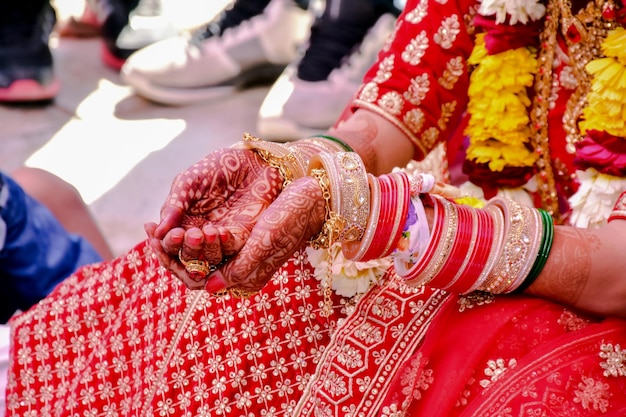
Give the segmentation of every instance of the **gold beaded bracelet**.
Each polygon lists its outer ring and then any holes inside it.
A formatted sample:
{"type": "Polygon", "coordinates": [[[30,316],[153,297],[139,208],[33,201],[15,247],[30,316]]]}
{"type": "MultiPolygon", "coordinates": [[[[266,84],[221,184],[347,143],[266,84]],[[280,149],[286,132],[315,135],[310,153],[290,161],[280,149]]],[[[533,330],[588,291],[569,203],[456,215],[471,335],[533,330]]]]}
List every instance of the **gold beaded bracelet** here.
{"type": "Polygon", "coordinates": [[[327,249],[335,242],[337,242],[341,232],[345,228],[346,220],[342,216],[332,210],[331,201],[330,180],[326,172],[323,168],[315,168],[310,171],[311,176],[317,179],[322,191],[322,195],[325,201],[325,216],[324,223],[321,230],[318,235],[313,238],[309,241],[310,246],[315,249],[327,249]]]}
{"type": "Polygon", "coordinates": [[[310,171],[321,168],[325,170],[329,182],[330,202],[330,210],[345,220],[344,226],[336,240],[343,242],[360,240],[365,232],[370,208],[370,194],[365,167],[358,154],[351,152],[322,152],[313,157],[309,166],[310,171]]]}
{"type": "MultiPolygon", "coordinates": [[[[317,179],[320,186],[325,203],[325,220],[320,233],[309,241],[310,246],[314,249],[329,249],[338,238],[341,231],[345,226],[345,219],[338,214],[332,211],[331,206],[330,180],[326,172],[323,168],[315,168],[310,171],[310,175],[317,179]]],[[[332,313],[332,257],[328,255],[328,266],[323,287],[324,304],[321,313],[322,316],[327,317],[332,313]]]]}
{"type": "Polygon", "coordinates": [[[256,151],[259,156],[269,165],[277,169],[283,179],[283,188],[290,184],[295,179],[304,176],[306,167],[305,162],[302,157],[295,153],[283,144],[265,141],[246,132],[243,136],[243,146],[248,149],[252,149],[256,151]]]}

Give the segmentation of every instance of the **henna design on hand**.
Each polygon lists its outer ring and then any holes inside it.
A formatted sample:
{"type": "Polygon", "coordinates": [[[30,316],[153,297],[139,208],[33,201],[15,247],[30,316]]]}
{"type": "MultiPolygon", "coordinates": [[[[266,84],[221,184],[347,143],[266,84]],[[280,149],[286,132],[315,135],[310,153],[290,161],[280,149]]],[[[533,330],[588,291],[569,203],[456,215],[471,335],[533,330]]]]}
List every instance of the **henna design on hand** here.
{"type": "MultiPolygon", "coordinates": [[[[162,263],[177,275],[181,268],[172,267],[177,262],[178,252],[182,248],[187,259],[197,258],[207,260],[213,265],[221,263],[225,257],[234,255],[245,243],[259,217],[281,192],[283,181],[277,169],[267,165],[254,151],[228,148],[213,152],[180,174],[174,179],[169,195],[161,210],[161,223],[152,229],[152,238],[161,239],[162,252],[159,257],[162,263]]],[[[186,277],[182,274],[178,278],[184,281],[186,277]]]]}
{"type": "Polygon", "coordinates": [[[578,303],[588,282],[592,265],[591,256],[592,251],[599,246],[598,237],[583,229],[571,227],[557,227],[558,231],[555,235],[555,240],[546,265],[539,278],[529,289],[529,293],[545,297],[573,306],[578,303]]]}
{"type": "Polygon", "coordinates": [[[224,275],[231,285],[251,290],[260,290],[271,277],[285,261],[309,239],[320,230],[324,219],[324,202],[319,185],[315,179],[310,177],[306,177],[297,180],[289,186],[263,214],[253,230],[245,246],[232,262],[224,267],[224,275]]]}
{"type": "MultiPolygon", "coordinates": [[[[243,233],[249,233],[260,214],[278,195],[282,187],[282,179],[276,169],[265,164],[255,152],[247,150],[223,149],[212,153],[177,176],[172,185],[170,193],[162,211],[174,207],[183,212],[179,225],[186,229],[194,227],[201,228],[206,225],[221,226],[243,233]]],[[[226,246],[226,251],[234,249],[226,246]]]]}
{"type": "Polygon", "coordinates": [[[376,153],[373,143],[379,132],[377,125],[371,115],[360,113],[354,116],[354,122],[358,123],[358,128],[350,129],[344,127],[332,132],[346,142],[361,158],[368,172],[378,173],[378,165],[376,153]]]}

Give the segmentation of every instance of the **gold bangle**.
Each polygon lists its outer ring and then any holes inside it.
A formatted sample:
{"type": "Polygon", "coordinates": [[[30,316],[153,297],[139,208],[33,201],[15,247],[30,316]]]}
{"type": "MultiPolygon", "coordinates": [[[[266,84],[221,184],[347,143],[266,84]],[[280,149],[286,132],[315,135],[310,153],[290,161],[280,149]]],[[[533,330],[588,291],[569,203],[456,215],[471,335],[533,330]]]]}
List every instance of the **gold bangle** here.
{"type": "Polygon", "coordinates": [[[364,233],[369,215],[369,190],[366,171],[363,163],[359,156],[354,152],[334,153],[334,161],[339,170],[341,190],[341,207],[339,213],[348,222],[347,226],[343,229],[339,239],[342,241],[351,241],[360,240],[364,233]]]}
{"type": "Polygon", "coordinates": [[[507,226],[507,230],[504,236],[504,244],[498,257],[498,261],[490,272],[487,281],[478,289],[495,294],[505,293],[512,287],[524,265],[524,261],[528,254],[532,244],[532,239],[528,236],[531,234],[530,229],[533,229],[532,212],[530,208],[522,206],[514,201],[502,198],[496,197],[488,203],[501,209],[504,214],[504,221],[507,226]]]}
{"type": "Polygon", "coordinates": [[[525,207],[524,210],[527,214],[527,222],[521,236],[522,244],[525,244],[524,254],[520,254],[521,258],[521,265],[517,273],[517,275],[507,288],[504,289],[503,293],[508,293],[512,292],[521,285],[531,269],[538,254],[543,237],[543,223],[540,212],[533,208],[525,207]]]}
{"type": "Polygon", "coordinates": [[[361,260],[368,250],[372,243],[376,231],[376,227],[380,213],[381,207],[381,195],[380,186],[377,178],[373,175],[368,173],[367,177],[369,189],[369,198],[370,204],[368,218],[364,234],[360,241],[347,241],[342,243],[342,251],[344,256],[348,259],[357,262],[361,260]]]}

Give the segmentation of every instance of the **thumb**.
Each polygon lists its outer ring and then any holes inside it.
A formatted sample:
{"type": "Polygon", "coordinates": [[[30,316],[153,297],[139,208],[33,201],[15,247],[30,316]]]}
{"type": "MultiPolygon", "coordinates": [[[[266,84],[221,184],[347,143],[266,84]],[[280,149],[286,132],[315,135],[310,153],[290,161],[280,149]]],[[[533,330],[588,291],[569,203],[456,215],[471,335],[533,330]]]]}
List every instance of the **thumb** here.
{"type": "Polygon", "coordinates": [[[182,222],[183,212],[181,208],[169,205],[165,205],[161,211],[161,215],[160,222],[154,230],[154,236],[158,239],[162,239],[165,235],[168,232],[172,229],[180,226],[182,222]]]}

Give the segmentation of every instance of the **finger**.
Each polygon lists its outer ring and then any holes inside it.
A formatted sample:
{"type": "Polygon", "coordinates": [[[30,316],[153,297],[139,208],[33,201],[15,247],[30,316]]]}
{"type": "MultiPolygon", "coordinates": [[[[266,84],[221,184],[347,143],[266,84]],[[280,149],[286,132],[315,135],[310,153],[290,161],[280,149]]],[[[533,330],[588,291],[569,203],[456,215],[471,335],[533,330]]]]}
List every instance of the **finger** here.
{"type": "MultiPolygon", "coordinates": [[[[164,251],[168,253],[171,256],[178,256],[179,251],[183,244],[185,234],[185,230],[179,227],[171,230],[162,237],[161,242],[164,251]]],[[[156,239],[156,233],[155,236],[156,239]]]]}
{"type": "Polygon", "coordinates": [[[221,263],[223,259],[222,246],[219,237],[220,232],[217,228],[211,225],[205,225],[202,229],[204,237],[204,258],[212,265],[216,265],[221,263]]]}
{"type": "Polygon", "coordinates": [[[154,234],[157,227],[157,224],[153,222],[148,222],[144,224],[144,230],[149,239],[155,238],[154,234]]]}
{"type": "Polygon", "coordinates": [[[250,234],[246,229],[239,227],[227,227],[222,226],[218,227],[219,233],[223,254],[226,256],[232,256],[239,252],[244,245],[250,234]]]}
{"type": "Polygon", "coordinates": [[[204,237],[203,231],[196,227],[193,227],[185,231],[182,246],[179,253],[180,257],[185,260],[193,260],[204,259],[203,253],[204,237]]]}
{"type": "Polygon", "coordinates": [[[184,284],[187,288],[195,290],[204,288],[205,280],[197,281],[193,281],[181,263],[178,262],[166,253],[162,248],[160,239],[153,238],[149,239],[149,243],[161,265],[172,273],[172,275],[184,284]]]}
{"type": "Polygon", "coordinates": [[[210,275],[206,281],[204,288],[206,291],[214,294],[222,291],[227,288],[228,284],[221,271],[217,270],[210,275]]]}
{"type": "Polygon", "coordinates": [[[161,217],[160,221],[155,230],[154,234],[156,238],[162,239],[165,234],[172,229],[181,225],[182,221],[183,214],[183,210],[181,208],[169,205],[165,205],[161,211],[161,217]]]}

